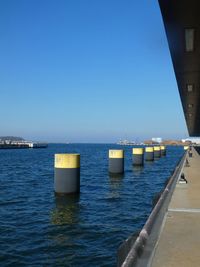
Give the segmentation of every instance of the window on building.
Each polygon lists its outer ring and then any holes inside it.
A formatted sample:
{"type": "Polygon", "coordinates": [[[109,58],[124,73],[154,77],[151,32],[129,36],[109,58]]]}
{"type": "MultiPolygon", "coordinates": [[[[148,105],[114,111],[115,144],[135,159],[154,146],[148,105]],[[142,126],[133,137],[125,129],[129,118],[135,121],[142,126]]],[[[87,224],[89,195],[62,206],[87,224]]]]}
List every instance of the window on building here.
{"type": "Polygon", "coordinates": [[[185,30],[185,48],[186,52],[193,52],[194,50],[194,40],[195,30],[192,28],[188,28],[186,29],[185,30]]]}
{"type": "Polygon", "coordinates": [[[192,84],[187,84],[187,92],[190,93],[194,91],[194,85],[192,84]]]}

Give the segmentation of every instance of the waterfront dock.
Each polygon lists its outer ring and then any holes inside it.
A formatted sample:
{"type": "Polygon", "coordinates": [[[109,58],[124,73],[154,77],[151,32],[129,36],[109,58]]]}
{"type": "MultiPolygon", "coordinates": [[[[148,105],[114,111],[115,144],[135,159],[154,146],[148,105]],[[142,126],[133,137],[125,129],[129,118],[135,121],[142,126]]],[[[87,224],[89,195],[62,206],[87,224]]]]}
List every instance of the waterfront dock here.
{"type": "Polygon", "coordinates": [[[188,266],[199,267],[200,263],[200,255],[199,251],[200,243],[200,194],[199,196],[200,188],[200,179],[199,175],[200,171],[200,156],[194,148],[192,149],[193,157],[188,157],[189,167],[184,167],[183,172],[188,182],[187,184],[183,184],[177,183],[176,187],[171,199],[168,210],[163,221],[162,230],[157,243],[152,260],[151,267],[171,267],[175,266],[188,267],[188,266]]]}
{"type": "Polygon", "coordinates": [[[1,142],[0,140],[0,149],[19,149],[36,148],[47,148],[48,144],[44,143],[37,142],[21,141],[5,141],[1,142]]]}
{"type": "Polygon", "coordinates": [[[200,259],[199,249],[200,245],[200,198],[199,194],[200,190],[200,179],[199,175],[200,171],[200,154],[199,156],[200,146],[187,150],[181,161],[177,166],[173,174],[165,188],[142,230],[136,239],[132,235],[120,246],[118,253],[118,266],[123,267],[175,267],[179,266],[184,267],[199,267],[200,259]]]}

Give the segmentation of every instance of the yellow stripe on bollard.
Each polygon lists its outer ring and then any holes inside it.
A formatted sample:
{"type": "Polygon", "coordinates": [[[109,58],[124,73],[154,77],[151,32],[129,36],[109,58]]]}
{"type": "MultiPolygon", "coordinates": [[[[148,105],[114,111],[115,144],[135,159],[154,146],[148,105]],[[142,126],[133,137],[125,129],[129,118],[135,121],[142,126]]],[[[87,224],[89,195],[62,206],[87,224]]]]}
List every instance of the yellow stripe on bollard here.
{"type": "Polygon", "coordinates": [[[144,153],[144,149],[142,148],[133,148],[132,150],[132,154],[139,155],[145,154],[144,153]]]}
{"type": "Polygon", "coordinates": [[[160,151],[161,150],[160,146],[154,146],[154,151],[160,151]]]}
{"type": "Polygon", "coordinates": [[[80,154],[55,154],[55,168],[66,168],[64,169],[73,168],[79,168],[80,166],[80,154]]]}
{"type": "Polygon", "coordinates": [[[153,152],[154,150],[154,148],[152,147],[146,147],[145,150],[145,152],[153,152]]]}
{"type": "Polygon", "coordinates": [[[124,151],[122,150],[109,150],[109,158],[124,158],[124,151]]]}

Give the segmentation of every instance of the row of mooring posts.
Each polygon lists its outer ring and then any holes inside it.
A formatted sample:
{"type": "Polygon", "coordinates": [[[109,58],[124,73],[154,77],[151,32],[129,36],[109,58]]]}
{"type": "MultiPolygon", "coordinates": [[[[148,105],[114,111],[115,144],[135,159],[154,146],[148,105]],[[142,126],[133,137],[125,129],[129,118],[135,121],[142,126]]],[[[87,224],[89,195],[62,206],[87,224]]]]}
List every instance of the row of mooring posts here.
{"type": "MultiPolygon", "coordinates": [[[[80,193],[80,154],[55,154],[54,177],[54,189],[55,193],[59,194],[63,194],[80,193]]],[[[147,161],[152,161],[156,158],[159,158],[166,155],[166,146],[153,146],[155,147],[135,148],[132,149],[132,164],[135,166],[140,166],[144,165],[144,159],[147,161]]],[[[109,170],[108,170],[110,174],[120,174],[124,173],[124,150],[120,149],[120,150],[113,149],[109,151],[109,170]]]]}
{"type": "MultiPolygon", "coordinates": [[[[152,161],[156,158],[159,158],[166,155],[166,147],[164,146],[155,146],[155,147],[135,148],[132,149],[132,162],[133,166],[143,166],[144,164],[144,159],[147,161],[152,161]]],[[[120,174],[124,172],[124,151],[122,150],[109,150],[109,173],[114,174],[120,174]]]]}

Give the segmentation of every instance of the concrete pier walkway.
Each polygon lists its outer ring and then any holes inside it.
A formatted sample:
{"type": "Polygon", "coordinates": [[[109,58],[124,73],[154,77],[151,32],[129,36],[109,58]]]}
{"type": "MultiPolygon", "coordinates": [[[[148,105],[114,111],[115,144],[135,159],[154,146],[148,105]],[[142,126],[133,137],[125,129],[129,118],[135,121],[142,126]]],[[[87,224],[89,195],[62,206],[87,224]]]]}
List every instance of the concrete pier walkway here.
{"type": "Polygon", "coordinates": [[[153,267],[179,267],[177,266],[186,267],[200,267],[200,157],[194,148],[192,149],[193,157],[187,157],[190,165],[189,167],[184,167],[183,171],[188,182],[187,184],[177,184],[175,189],[167,212],[164,219],[162,229],[154,253],[150,266],[153,267]]]}

